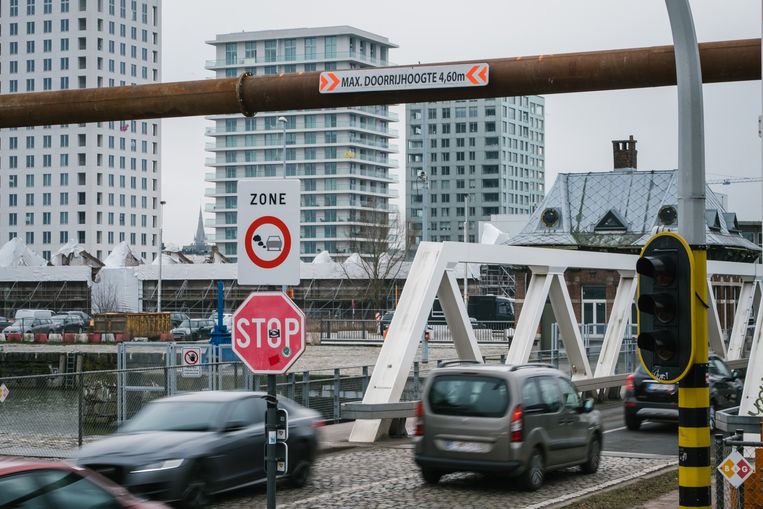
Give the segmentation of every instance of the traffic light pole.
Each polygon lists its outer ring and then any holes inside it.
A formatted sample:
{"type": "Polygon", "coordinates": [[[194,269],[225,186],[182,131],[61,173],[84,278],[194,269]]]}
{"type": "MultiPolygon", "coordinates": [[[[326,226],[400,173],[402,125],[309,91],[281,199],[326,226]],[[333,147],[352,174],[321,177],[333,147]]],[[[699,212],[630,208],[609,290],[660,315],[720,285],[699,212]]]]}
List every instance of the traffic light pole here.
{"type": "Polygon", "coordinates": [[[693,269],[695,309],[692,333],[693,364],[684,378],[679,383],[679,508],[711,508],[711,481],[709,407],[709,391],[707,377],[708,354],[707,317],[707,254],[704,217],[705,207],[705,181],[702,78],[697,40],[688,0],[666,0],[674,43],[678,96],[678,229],[691,248],[694,261],[693,269]]]}

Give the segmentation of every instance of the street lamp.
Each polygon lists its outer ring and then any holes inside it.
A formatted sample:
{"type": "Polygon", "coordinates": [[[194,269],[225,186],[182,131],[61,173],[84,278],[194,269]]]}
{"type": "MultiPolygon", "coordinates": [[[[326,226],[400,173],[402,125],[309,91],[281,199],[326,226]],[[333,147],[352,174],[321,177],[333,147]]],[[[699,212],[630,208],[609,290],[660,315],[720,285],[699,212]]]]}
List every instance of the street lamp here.
{"type": "Polygon", "coordinates": [[[417,178],[422,184],[423,201],[422,206],[422,241],[429,241],[429,236],[428,232],[429,228],[428,220],[429,210],[428,212],[429,204],[429,178],[427,172],[423,169],[418,172],[417,178]]]}
{"type": "Polygon", "coordinates": [[[166,201],[162,200],[160,201],[159,224],[159,269],[158,273],[157,296],[157,312],[161,312],[161,302],[162,280],[162,266],[163,244],[163,207],[166,203],[166,201]]]}
{"type": "Polygon", "coordinates": [[[286,178],[286,136],[285,138],[286,130],[287,120],[285,116],[281,116],[277,119],[282,125],[282,158],[283,174],[283,178],[286,178]]]}
{"type": "MultiPolygon", "coordinates": [[[[465,194],[465,208],[464,233],[463,235],[464,239],[464,243],[469,243],[469,208],[470,198],[469,194],[465,194]]],[[[464,271],[463,294],[464,301],[466,304],[468,297],[467,298],[468,289],[468,262],[464,262],[464,271]]]]}

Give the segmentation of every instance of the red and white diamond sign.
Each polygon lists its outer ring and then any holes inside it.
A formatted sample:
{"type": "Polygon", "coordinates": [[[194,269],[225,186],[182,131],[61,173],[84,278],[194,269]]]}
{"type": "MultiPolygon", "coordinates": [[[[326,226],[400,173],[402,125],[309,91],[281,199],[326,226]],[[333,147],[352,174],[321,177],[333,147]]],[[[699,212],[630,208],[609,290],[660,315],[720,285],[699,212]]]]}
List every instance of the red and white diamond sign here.
{"type": "Polygon", "coordinates": [[[729,483],[737,489],[743,482],[749,478],[754,471],[754,466],[749,463],[739,452],[735,451],[728,455],[718,467],[718,469],[726,478],[729,483]]]}

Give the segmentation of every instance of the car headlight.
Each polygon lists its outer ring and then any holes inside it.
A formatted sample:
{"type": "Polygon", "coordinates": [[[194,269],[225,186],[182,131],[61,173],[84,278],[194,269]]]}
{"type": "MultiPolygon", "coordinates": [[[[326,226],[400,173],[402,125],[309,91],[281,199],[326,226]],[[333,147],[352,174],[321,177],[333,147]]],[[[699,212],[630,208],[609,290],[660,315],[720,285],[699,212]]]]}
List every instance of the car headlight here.
{"type": "Polygon", "coordinates": [[[173,459],[171,460],[166,460],[153,463],[141,466],[130,472],[132,473],[139,473],[166,470],[177,468],[183,463],[184,459],[173,459]]]}

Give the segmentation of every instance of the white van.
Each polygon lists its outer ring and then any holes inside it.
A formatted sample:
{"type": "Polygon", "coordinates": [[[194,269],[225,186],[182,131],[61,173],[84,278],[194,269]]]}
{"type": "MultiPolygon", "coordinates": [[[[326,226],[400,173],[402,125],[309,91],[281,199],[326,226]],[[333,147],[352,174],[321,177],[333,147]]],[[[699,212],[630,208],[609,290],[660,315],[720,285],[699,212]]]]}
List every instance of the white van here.
{"type": "Polygon", "coordinates": [[[50,310],[28,309],[18,309],[15,314],[15,320],[24,319],[49,319],[53,316],[53,312],[50,310]]]}

